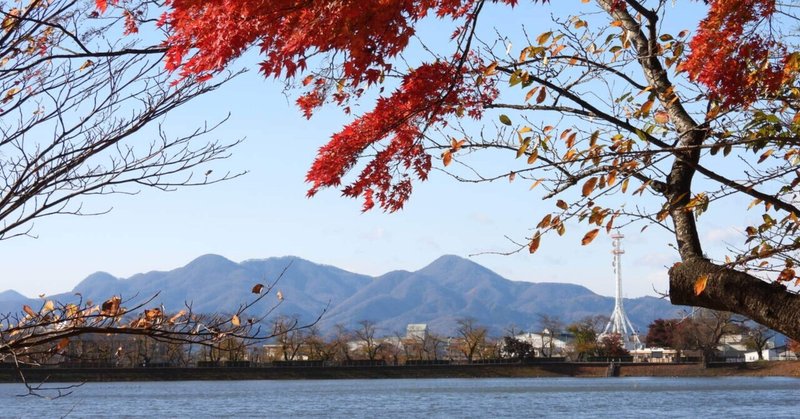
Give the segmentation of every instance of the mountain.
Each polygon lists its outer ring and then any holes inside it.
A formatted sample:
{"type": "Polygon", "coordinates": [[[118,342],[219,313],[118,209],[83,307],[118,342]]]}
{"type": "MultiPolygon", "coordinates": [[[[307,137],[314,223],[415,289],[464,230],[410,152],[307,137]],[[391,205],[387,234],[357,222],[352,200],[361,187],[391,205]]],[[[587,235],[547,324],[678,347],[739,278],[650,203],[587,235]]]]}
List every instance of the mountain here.
{"type": "MultiPolygon", "coordinates": [[[[470,317],[498,334],[513,324],[517,329],[540,330],[539,313],[558,317],[566,324],[594,315],[610,315],[614,304],[613,298],[600,296],[579,285],[543,282],[539,283],[511,281],[474,262],[455,256],[442,256],[418,271],[393,271],[377,277],[363,275],[293,257],[267,258],[236,263],[217,255],[203,255],[185,266],[168,272],[152,271],[122,279],[103,272],[94,273],[79,283],[71,292],[47,297],[64,302],[83,300],[103,301],[114,295],[122,296],[128,307],[144,302],[149,306],[162,304],[168,311],[177,311],[190,303],[195,312],[206,313],[232,312],[241,304],[253,298],[251,290],[256,283],[269,285],[284,273],[275,287],[285,299],[273,315],[296,315],[303,320],[312,321],[327,309],[319,324],[323,330],[330,330],[339,323],[353,329],[362,320],[373,321],[383,335],[403,332],[408,323],[427,323],[432,330],[444,334],[454,333],[458,319],[470,317]]],[[[674,317],[680,309],[661,299],[644,297],[623,301],[632,322],[643,332],[653,319],[674,317]]],[[[0,312],[18,312],[25,303],[35,308],[44,302],[40,299],[29,299],[14,291],[0,292],[0,312]]],[[[266,313],[277,300],[274,292],[252,308],[251,315],[266,313]]]]}

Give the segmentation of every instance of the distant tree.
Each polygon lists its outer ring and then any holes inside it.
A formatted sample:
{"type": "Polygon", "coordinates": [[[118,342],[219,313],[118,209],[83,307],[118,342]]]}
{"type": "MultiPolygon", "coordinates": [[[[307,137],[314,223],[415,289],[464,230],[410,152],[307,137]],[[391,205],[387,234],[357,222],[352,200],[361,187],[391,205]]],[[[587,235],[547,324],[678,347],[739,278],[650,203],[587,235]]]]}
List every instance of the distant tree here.
{"type": "Polygon", "coordinates": [[[601,326],[604,322],[603,316],[588,316],[581,320],[568,326],[566,330],[574,336],[573,349],[575,353],[576,360],[584,360],[588,357],[597,355],[598,351],[598,339],[601,326]]]}
{"type": "Polygon", "coordinates": [[[477,324],[475,318],[463,318],[457,320],[457,331],[461,342],[459,346],[460,350],[466,358],[468,362],[472,362],[476,355],[479,355],[483,346],[485,346],[487,335],[487,329],[484,327],[477,324]]]}
{"type": "Polygon", "coordinates": [[[597,348],[599,357],[617,358],[629,356],[630,352],[625,347],[621,335],[617,334],[610,334],[602,337],[597,348]]]}
{"type": "Polygon", "coordinates": [[[518,360],[531,359],[535,357],[535,353],[533,345],[526,341],[521,340],[513,336],[505,336],[503,339],[503,344],[502,353],[509,358],[518,360]]]}
{"type": "Polygon", "coordinates": [[[564,322],[557,316],[540,313],[537,315],[539,318],[539,322],[542,328],[542,345],[541,352],[544,356],[551,357],[555,351],[555,336],[558,336],[562,332],[564,322]]]}
{"type": "Polygon", "coordinates": [[[717,348],[723,335],[733,333],[741,332],[741,321],[733,317],[732,313],[703,309],[696,309],[692,315],[677,323],[673,337],[674,348],[679,350],[692,349],[701,351],[705,362],[709,362],[717,352],[717,348]]]}
{"type": "Polygon", "coordinates": [[[361,350],[368,360],[372,361],[376,360],[378,354],[382,343],[376,338],[376,328],[374,322],[367,320],[363,320],[358,323],[359,327],[354,330],[354,334],[357,340],[361,350]]]}
{"type": "Polygon", "coordinates": [[[674,343],[673,341],[677,320],[671,319],[656,319],[648,326],[648,333],[645,339],[645,343],[649,347],[674,348],[674,343]]]}
{"type": "Polygon", "coordinates": [[[763,352],[769,342],[775,335],[775,333],[765,326],[758,324],[751,327],[746,327],[744,330],[746,334],[746,342],[749,347],[757,351],[758,357],[759,360],[763,360],[763,352]]]}
{"type": "Polygon", "coordinates": [[[299,359],[300,352],[306,342],[305,330],[298,328],[299,321],[297,316],[280,316],[273,321],[273,333],[276,337],[277,342],[280,348],[280,355],[284,361],[291,361],[299,359]]]}

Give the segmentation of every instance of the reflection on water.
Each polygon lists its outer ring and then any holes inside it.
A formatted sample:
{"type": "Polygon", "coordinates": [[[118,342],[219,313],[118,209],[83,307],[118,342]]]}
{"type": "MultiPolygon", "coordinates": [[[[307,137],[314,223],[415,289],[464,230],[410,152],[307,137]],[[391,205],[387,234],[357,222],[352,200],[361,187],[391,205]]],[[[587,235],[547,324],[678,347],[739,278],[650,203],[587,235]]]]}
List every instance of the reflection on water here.
{"type": "Polygon", "coordinates": [[[517,418],[540,417],[718,417],[723,418],[798,417],[797,402],[800,379],[776,377],[764,378],[735,377],[731,378],[583,378],[473,379],[320,380],[87,383],[67,397],[54,400],[15,396],[24,390],[19,384],[0,384],[1,417],[200,417],[217,416],[240,417],[403,417],[510,417],[517,418]]]}

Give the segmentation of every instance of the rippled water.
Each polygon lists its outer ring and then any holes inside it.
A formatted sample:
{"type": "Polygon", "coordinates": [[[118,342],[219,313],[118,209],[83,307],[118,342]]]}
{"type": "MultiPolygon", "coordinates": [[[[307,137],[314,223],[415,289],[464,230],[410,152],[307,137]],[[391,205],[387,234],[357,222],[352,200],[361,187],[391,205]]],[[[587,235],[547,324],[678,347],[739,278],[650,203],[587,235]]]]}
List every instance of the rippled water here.
{"type": "Polygon", "coordinates": [[[594,378],[462,379],[326,380],[87,383],[67,397],[51,400],[32,397],[16,397],[25,389],[16,384],[0,384],[1,417],[203,417],[214,416],[237,417],[361,417],[365,418],[384,417],[511,417],[518,418],[541,417],[690,417],[749,418],[760,417],[779,418],[799,417],[800,379],[771,377],[767,378],[734,377],[730,378],[594,378]]]}

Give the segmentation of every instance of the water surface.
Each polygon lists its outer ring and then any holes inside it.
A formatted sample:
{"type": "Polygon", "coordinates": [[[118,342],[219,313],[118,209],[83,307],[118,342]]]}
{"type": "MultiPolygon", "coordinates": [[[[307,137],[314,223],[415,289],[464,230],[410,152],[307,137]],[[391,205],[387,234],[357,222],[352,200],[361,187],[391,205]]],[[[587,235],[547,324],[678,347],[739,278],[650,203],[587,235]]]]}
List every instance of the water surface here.
{"type": "Polygon", "coordinates": [[[584,417],[631,418],[654,417],[787,418],[799,416],[800,379],[779,377],[683,378],[635,378],[398,379],[344,380],[216,381],[105,383],[86,383],[67,397],[50,400],[34,397],[16,397],[25,391],[20,384],[0,384],[1,417],[202,417],[215,416],[238,417],[337,417],[360,418],[389,417],[393,418],[486,417],[511,418],[584,417]]]}

